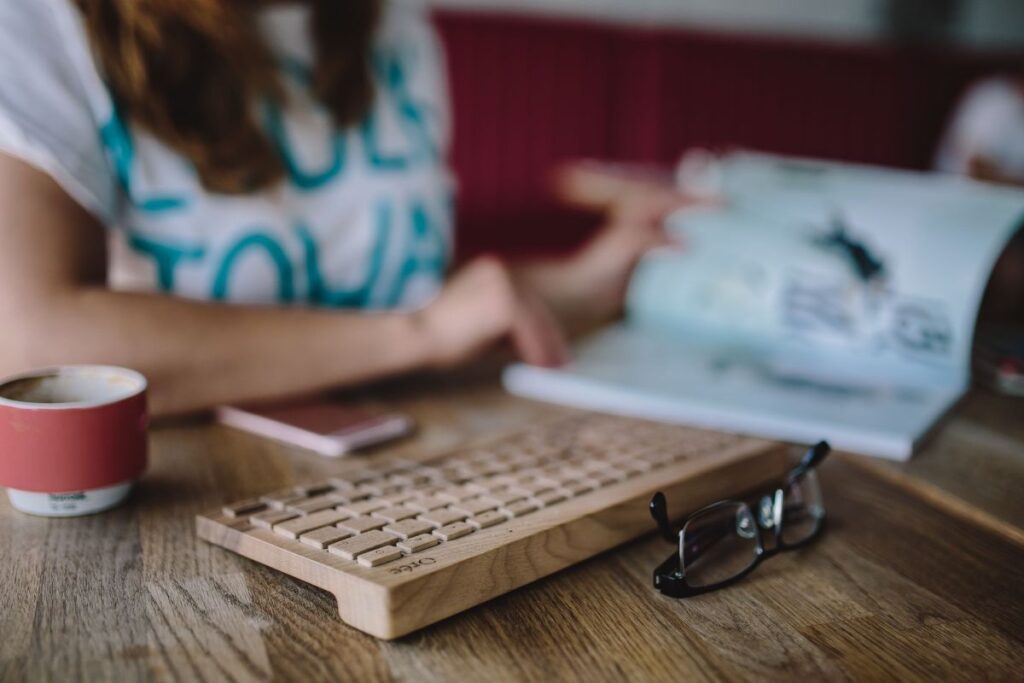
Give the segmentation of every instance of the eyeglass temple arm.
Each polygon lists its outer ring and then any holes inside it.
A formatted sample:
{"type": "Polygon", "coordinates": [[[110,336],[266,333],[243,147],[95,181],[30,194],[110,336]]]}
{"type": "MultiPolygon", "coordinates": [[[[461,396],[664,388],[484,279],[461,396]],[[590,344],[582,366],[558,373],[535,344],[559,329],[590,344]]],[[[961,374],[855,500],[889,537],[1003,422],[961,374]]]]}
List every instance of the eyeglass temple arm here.
{"type": "Polygon", "coordinates": [[[830,452],[831,448],[827,441],[821,441],[808,449],[794,469],[789,474],[787,478],[790,482],[804,475],[809,471],[822,463],[830,452]]]}
{"type": "Polygon", "coordinates": [[[677,535],[672,529],[668,518],[666,497],[659,490],[652,498],[649,504],[649,510],[652,517],[658,526],[659,532],[665,540],[675,543],[677,539],[677,535]]]}

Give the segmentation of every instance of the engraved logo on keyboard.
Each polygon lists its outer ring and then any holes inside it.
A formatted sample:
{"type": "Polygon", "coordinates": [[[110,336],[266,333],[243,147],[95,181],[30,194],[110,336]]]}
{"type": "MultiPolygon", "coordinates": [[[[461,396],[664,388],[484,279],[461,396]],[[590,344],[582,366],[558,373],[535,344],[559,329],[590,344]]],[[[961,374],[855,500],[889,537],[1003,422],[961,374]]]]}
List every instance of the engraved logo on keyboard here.
{"type": "Polygon", "coordinates": [[[424,557],[416,560],[390,569],[390,573],[395,574],[399,574],[411,572],[420,567],[432,565],[436,563],[435,559],[431,557],[424,557]]]}

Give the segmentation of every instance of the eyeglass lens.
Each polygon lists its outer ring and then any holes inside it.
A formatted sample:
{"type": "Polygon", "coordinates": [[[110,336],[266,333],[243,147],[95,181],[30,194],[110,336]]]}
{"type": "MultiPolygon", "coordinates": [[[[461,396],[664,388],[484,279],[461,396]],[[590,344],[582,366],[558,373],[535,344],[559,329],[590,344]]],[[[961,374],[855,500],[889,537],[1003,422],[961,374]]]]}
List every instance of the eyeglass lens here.
{"type": "Polygon", "coordinates": [[[813,470],[793,481],[784,489],[782,535],[781,540],[784,545],[793,545],[807,540],[816,533],[824,516],[824,508],[818,480],[813,470]]]}
{"type": "Polygon", "coordinates": [[[680,560],[685,572],[687,584],[696,588],[714,585],[739,575],[756,561],[760,545],[758,526],[753,514],[746,504],[736,502],[710,508],[691,518],[683,528],[680,560]]]}

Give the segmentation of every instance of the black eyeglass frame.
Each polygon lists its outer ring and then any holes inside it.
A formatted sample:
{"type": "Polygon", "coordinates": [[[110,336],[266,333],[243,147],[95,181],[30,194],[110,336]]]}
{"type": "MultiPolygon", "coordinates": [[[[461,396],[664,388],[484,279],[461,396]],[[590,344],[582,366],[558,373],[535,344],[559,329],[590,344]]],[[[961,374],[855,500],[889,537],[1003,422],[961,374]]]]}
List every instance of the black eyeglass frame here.
{"type": "MultiPolygon", "coordinates": [[[[809,545],[818,539],[825,527],[826,515],[823,509],[816,519],[816,527],[808,537],[793,543],[785,543],[782,534],[784,515],[783,503],[786,489],[809,474],[814,474],[813,469],[822,462],[830,451],[828,442],[822,441],[809,449],[795,468],[788,473],[783,484],[775,488],[771,494],[773,520],[770,529],[774,537],[772,547],[766,549],[763,539],[763,533],[769,530],[762,523],[759,515],[753,514],[757,528],[757,545],[753,562],[739,573],[722,581],[704,586],[690,586],[681,567],[681,554],[678,550],[656,568],[653,575],[654,587],[661,593],[669,597],[682,598],[698,595],[728,587],[743,579],[752,572],[765,560],[781,552],[797,549],[809,545]]],[[[668,519],[666,498],[662,492],[656,492],[650,503],[650,512],[664,538],[678,547],[682,542],[682,531],[690,520],[714,510],[739,504],[751,507],[747,501],[731,499],[719,501],[701,508],[688,516],[678,532],[673,533],[668,519]]],[[[755,500],[762,501],[768,495],[760,494],[755,500]]]]}

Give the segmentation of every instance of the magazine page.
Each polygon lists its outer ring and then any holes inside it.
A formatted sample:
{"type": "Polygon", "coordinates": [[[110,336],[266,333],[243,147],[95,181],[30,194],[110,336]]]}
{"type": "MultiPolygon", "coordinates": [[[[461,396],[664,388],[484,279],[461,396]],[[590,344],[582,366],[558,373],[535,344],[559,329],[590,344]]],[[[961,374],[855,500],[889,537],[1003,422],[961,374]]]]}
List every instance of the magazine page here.
{"type": "Polygon", "coordinates": [[[683,246],[651,253],[638,267],[627,298],[628,325],[683,335],[690,341],[729,345],[741,354],[768,358],[776,373],[842,382],[949,385],[964,386],[968,377],[971,341],[978,305],[995,259],[1024,218],[1024,192],[940,176],[742,153],[726,157],[719,172],[726,202],[722,208],[683,211],[670,219],[669,228],[683,246]]]}
{"type": "Polygon", "coordinates": [[[516,364],[505,370],[504,385],[518,395],[597,410],[804,443],[828,439],[836,448],[896,459],[907,459],[967,387],[970,350],[978,305],[995,260],[1024,217],[1024,192],[936,176],[743,154],[727,157],[719,175],[727,201],[721,208],[684,211],[669,221],[683,247],[650,254],[639,266],[628,293],[627,319],[576,344],[572,362],[559,370],[516,364]]]}

